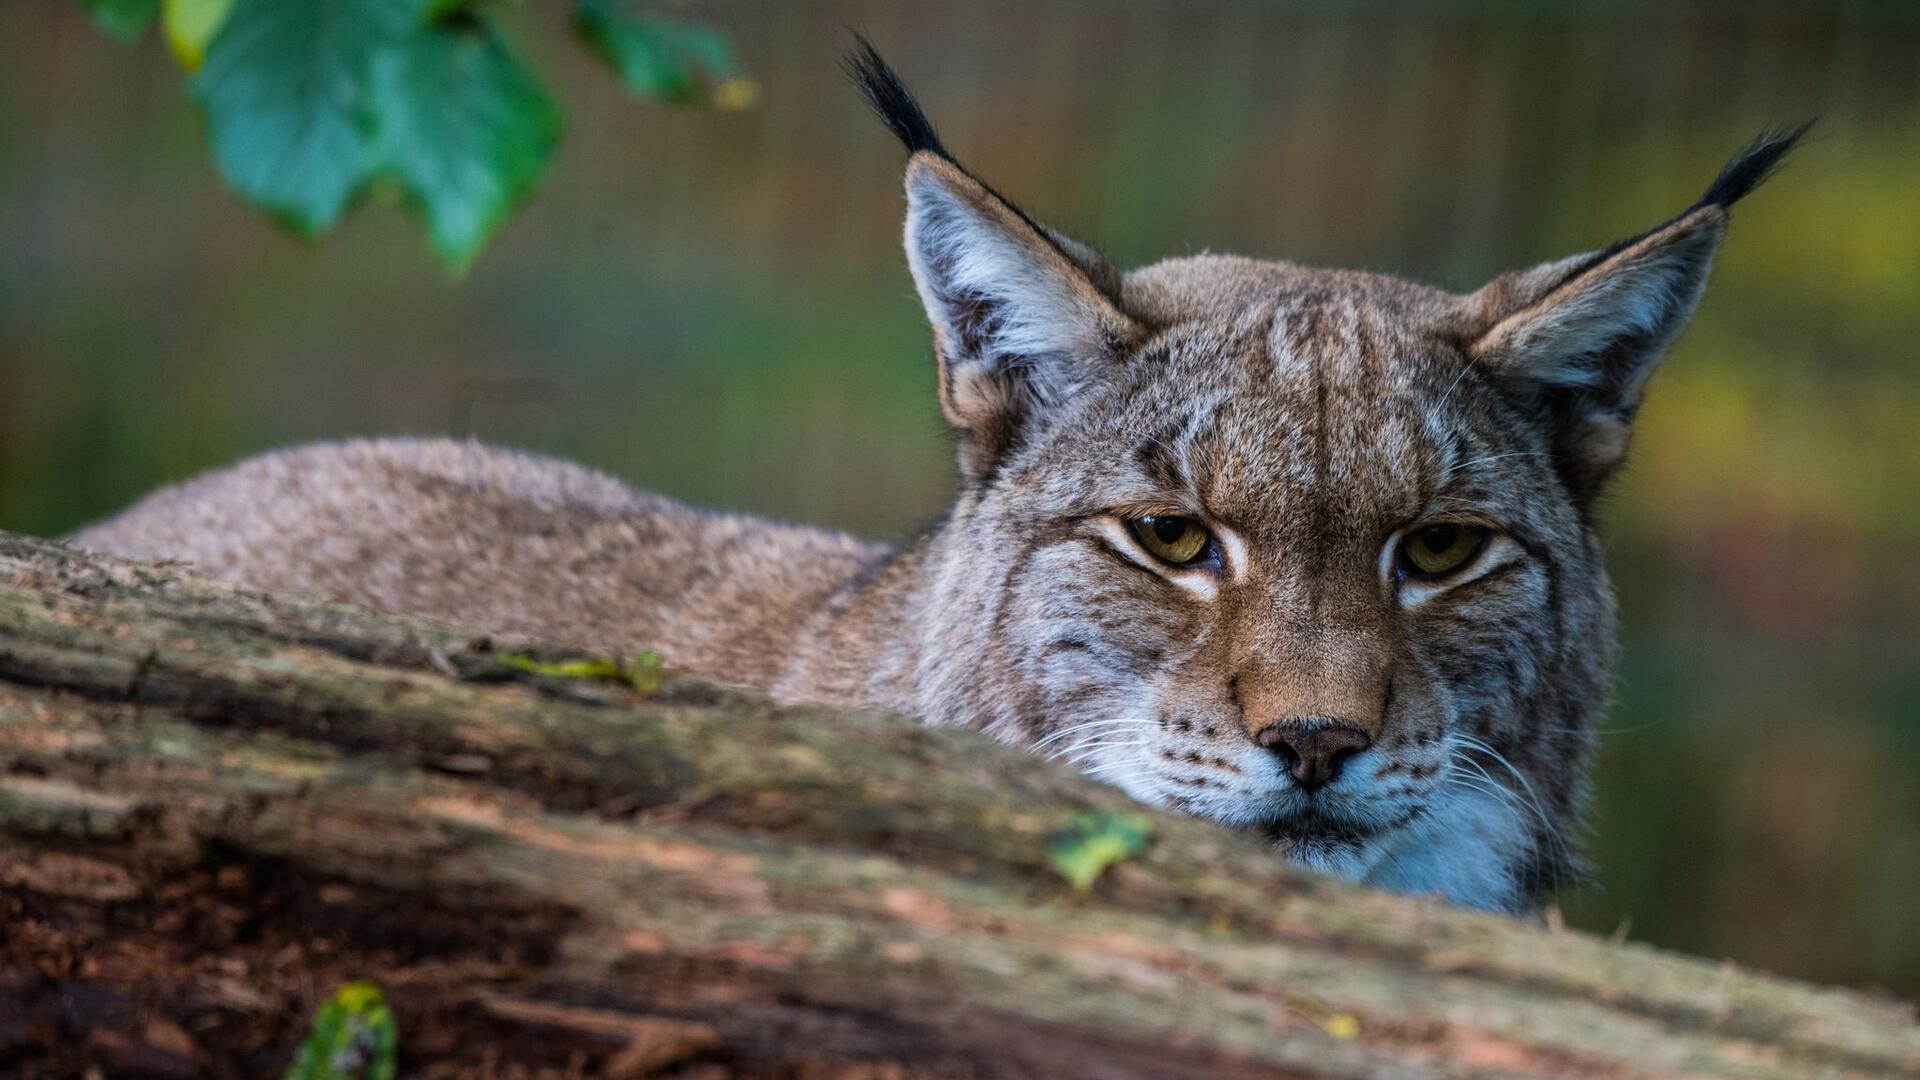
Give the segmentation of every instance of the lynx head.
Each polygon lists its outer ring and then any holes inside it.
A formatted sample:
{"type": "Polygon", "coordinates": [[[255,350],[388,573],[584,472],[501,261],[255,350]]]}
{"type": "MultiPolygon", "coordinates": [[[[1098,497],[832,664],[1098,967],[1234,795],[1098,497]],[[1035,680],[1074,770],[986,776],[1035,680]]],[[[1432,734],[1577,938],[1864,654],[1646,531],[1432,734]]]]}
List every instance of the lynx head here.
{"type": "Polygon", "coordinates": [[[933,327],[940,403],[957,436],[963,487],[949,519],[926,541],[931,580],[919,624],[918,705],[928,720],[972,724],[1070,762],[1142,799],[1262,833],[1291,858],[1344,876],[1493,909],[1523,910],[1574,873],[1592,717],[1608,693],[1614,608],[1592,523],[1597,498],[1619,466],[1649,377],[1698,304],[1732,204],[1763,179],[1801,132],[1763,137],[1731,162],[1698,203],[1663,225],[1607,248],[1501,276],[1472,294],[1456,295],[1391,277],[1213,255],[1174,259],[1123,274],[1091,248],[1040,225],[954,161],[894,72],[863,42],[849,69],[908,151],[906,257],[933,327]]]}

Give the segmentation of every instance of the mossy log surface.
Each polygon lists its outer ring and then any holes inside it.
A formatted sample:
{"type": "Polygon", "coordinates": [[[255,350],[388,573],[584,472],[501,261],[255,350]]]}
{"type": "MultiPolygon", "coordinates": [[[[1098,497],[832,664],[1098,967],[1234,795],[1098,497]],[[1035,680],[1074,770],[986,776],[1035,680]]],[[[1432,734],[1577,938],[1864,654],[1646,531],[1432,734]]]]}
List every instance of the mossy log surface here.
{"type": "MultiPolygon", "coordinates": [[[[1078,893],[1051,866],[1048,839],[1087,811],[1143,812],[1114,790],[964,731],[929,729],[890,717],[778,708],[750,696],[674,680],[648,695],[622,683],[544,676],[504,660],[506,647],[440,626],[199,581],[176,570],[81,555],[50,542],[0,533],[0,1070],[56,1074],[268,1076],[284,1069],[313,1011],[339,983],[365,979],[383,985],[399,1019],[403,1075],[1054,1077],[1553,1075],[1557,1076],[1911,1076],[1920,1070],[1920,1029],[1911,1005],[1754,974],[1736,967],[1353,888],[1288,869],[1249,838],[1190,819],[1154,814],[1151,844],[1078,893]]],[[[561,660],[568,649],[511,643],[519,651],[561,660]]]]}

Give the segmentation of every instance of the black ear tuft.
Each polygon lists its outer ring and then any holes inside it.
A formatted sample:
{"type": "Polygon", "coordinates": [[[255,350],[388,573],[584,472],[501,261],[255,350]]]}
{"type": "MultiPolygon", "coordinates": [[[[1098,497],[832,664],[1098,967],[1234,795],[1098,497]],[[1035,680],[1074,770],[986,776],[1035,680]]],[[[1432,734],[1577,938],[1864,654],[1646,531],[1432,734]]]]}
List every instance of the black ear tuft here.
{"type": "Polygon", "coordinates": [[[1749,193],[1773,173],[1785,155],[1815,123],[1811,119],[1788,131],[1772,129],[1763,132],[1751,143],[1727,163],[1696,206],[1714,205],[1726,208],[1749,193]]]}
{"type": "Polygon", "coordinates": [[[842,58],[842,68],[862,91],[878,116],[911,153],[927,151],[947,160],[952,160],[912,93],[864,35],[854,33],[857,47],[842,58]]]}

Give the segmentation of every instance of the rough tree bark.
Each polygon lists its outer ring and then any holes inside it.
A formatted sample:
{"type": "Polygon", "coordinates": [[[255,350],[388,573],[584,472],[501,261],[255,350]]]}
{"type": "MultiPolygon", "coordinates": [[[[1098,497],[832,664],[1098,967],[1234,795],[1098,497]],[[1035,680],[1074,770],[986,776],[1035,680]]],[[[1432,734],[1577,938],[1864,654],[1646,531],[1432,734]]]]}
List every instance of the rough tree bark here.
{"type": "Polygon", "coordinates": [[[504,661],[499,646],[434,625],[206,583],[167,569],[80,555],[44,541],[0,535],[0,1066],[27,1072],[262,1076],[284,1068],[315,1006],[339,983],[364,978],[384,985],[399,1017],[405,1075],[950,1076],[1911,1075],[1920,1068],[1920,1029],[1911,1006],[1754,974],[1732,967],[1347,887],[1282,867],[1252,840],[1190,819],[1155,816],[1152,843],[1080,894],[1050,866],[1048,837],[1086,811],[1139,811],[1114,791],[966,732],[927,729],[891,718],[775,708],[749,696],[673,681],[649,696],[623,684],[537,675],[504,661]]]}

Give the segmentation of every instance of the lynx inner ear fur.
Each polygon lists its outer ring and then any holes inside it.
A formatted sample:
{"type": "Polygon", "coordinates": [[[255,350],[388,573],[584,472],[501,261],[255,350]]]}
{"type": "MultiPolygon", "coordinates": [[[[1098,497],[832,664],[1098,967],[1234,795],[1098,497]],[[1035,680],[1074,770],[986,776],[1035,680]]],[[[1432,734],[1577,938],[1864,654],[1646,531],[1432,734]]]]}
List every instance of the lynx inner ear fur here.
{"type": "Polygon", "coordinates": [[[912,275],[932,325],[938,361],[942,410],[961,435],[962,469],[973,479],[985,474],[1004,451],[1018,441],[1021,426],[1037,412],[1065,401],[1094,379],[1138,336],[1138,329],[1115,302],[1120,275],[1095,250],[1044,227],[960,166],[944,148],[909,91],[865,42],[848,60],[848,69],[882,119],[912,153],[906,172],[905,250],[912,275]]]}
{"type": "Polygon", "coordinates": [[[982,435],[1019,422],[1030,412],[1062,403],[1099,374],[1135,335],[1132,324],[1053,243],[978,182],[948,162],[924,151],[909,163],[906,184],[909,200],[904,239],[909,266],[932,325],[941,365],[942,404],[954,425],[982,435]]]}
{"type": "Polygon", "coordinates": [[[1763,135],[1729,162],[1704,196],[1683,214],[1650,231],[1602,250],[1501,276],[1467,299],[1474,323],[1483,328],[1465,349],[1471,362],[1546,409],[1555,424],[1563,474],[1576,497],[1588,502],[1624,460],[1632,420],[1643,398],[1647,379],[1696,311],[1729,219],[1730,207],[1766,178],[1810,124],[1788,132],[1763,135]]]}

